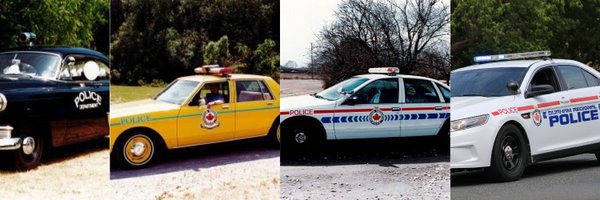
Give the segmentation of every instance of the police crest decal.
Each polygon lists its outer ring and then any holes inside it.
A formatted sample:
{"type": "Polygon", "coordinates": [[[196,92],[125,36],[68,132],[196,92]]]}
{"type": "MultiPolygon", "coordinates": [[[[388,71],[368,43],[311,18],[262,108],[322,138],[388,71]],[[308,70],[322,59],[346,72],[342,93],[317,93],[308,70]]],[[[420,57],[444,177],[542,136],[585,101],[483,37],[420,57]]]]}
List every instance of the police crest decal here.
{"type": "Polygon", "coordinates": [[[218,120],[218,116],[216,112],[215,111],[211,109],[207,109],[203,114],[203,124],[201,124],[201,126],[202,128],[211,129],[215,128],[219,126],[218,120]]]}
{"type": "Polygon", "coordinates": [[[369,119],[370,123],[374,125],[378,125],[382,123],[384,118],[384,114],[383,113],[379,108],[380,107],[376,107],[370,112],[369,116],[369,119]]]}
{"type": "Polygon", "coordinates": [[[542,122],[542,119],[540,111],[536,109],[532,113],[532,117],[533,121],[536,126],[540,126],[542,122]]]}

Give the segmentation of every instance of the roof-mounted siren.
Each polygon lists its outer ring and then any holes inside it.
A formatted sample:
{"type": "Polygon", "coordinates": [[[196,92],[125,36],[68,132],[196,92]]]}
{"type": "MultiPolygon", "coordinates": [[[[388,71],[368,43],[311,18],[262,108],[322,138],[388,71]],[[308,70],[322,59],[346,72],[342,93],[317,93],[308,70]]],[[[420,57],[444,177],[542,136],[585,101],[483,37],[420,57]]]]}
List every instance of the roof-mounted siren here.
{"type": "Polygon", "coordinates": [[[493,62],[500,61],[515,60],[522,59],[541,58],[546,59],[550,57],[552,52],[548,51],[535,51],[533,52],[514,53],[512,54],[502,54],[494,55],[478,56],[474,57],[474,62],[479,63],[493,62]]]}
{"type": "Polygon", "coordinates": [[[200,67],[195,68],[194,71],[195,73],[200,74],[204,74],[217,75],[226,76],[232,73],[233,73],[233,69],[229,67],[221,67],[218,65],[215,64],[211,65],[204,65],[200,67]]]}
{"type": "Polygon", "coordinates": [[[32,32],[22,32],[19,36],[19,42],[26,44],[28,47],[32,47],[34,46],[34,42],[36,39],[36,34],[32,32]]]}
{"type": "Polygon", "coordinates": [[[395,67],[380,67],[378,68],[369,68],[368,71],[369,73],[374,74],[386,74],[391,76],[395,75],[399,73],[399,68],[395,67]]]}

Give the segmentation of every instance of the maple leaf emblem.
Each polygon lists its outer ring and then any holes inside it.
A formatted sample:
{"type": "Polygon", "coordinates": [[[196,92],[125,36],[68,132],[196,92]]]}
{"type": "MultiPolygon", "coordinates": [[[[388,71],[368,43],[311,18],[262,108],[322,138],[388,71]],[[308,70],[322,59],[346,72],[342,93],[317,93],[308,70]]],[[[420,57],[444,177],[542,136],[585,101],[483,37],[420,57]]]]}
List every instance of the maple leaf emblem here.
{"type": "Polygon", "coordinates": [[[377,113],[376,112],[373,116],[373,118],[375,121],[379,121],[381,118],[381,116],[377,113]]]}
{"type": "Polygon", "coordinates": [[[212,113],[208,113],[206,117],[207,120],[212,121],[215,117],[212,113]]]}

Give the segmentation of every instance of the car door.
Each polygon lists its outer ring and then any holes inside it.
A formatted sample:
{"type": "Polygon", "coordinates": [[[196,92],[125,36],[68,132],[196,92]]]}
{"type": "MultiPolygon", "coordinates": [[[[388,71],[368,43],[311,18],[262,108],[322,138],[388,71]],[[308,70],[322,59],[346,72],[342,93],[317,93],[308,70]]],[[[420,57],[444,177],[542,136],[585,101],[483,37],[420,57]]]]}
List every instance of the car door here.
{"type": "Polygon", "coordinates": [[[236,125],[235,138],[247,138],[267,135],[274,120],[274,114],[279,112],[279,106],[274,105],[275,101],[273,93],[266,85],[263,79],[249,79],[247,80],[235,80],[236,100],[236,125]]]}
{"type": "MultiPolygon", "coordinates": [[[[235,125],[235,104],[231,104],[231,83],[226,80],[221,81],[206,82],[193,92],[193,95],[190,101],[181,106],[178,116],[177,123],[178,142],[179,146],[186,146],[223,141],[230,140],[234,137],[235,125]],[[200,106],[199,99],[210,99],[211,96],[219,95],[222,101],[214,105],[208,105],[200,106]],[[216,86],[216,91],[213,91],[216,86]]],[[[206,102],[207,105],[212,102],[206,102]]]]}
{"type": "Polygon", "coordinates": [[[559,150],[565,148],[567,144],[571,142],[576,135],[572,127],[560,125],[554,122],[550,122],[550,118],[560,118],[561,113],[566,114],[567,111],[571,109],[570,99],[572,92],[566,90],[566,86],[559,81],[555,68],[552,66],[545,66],[537,69],[533,72],[531,77],[525,83],[527,87],[524,95],[525,99],[524,104],[520,107],[533,106],[534,110],[532,110],[529,119],[525,123],[532,153],[536,154],[559,150]],[[532,96],[533,87],[548,85],[552,87],[554,91],[547,94],[536,95],[532,96]]]}
{"type": "Polygon", "coordinates": [[[109,131],[108,123],[109,101],[109,68],[106,62],[91,56],[81,55],[71,55],[66,57],[60,76],[61,81],[64,86],[57,95],[63,96],[65,104],[66,127],[65,132],[62,136],[54,135],[53,140],[55,146],[78,142],[108,135],[109,131]]]}
{"type": "Polygon", "coordinates": [[[550,152],[587,145],[593,142],[597,142],[598,135],[593,130],[598,130],[600,125],[597,121],[600,101],[598,97],[600,90],[598,78],[579,67],[575,66],[560,64],[552,68],[547,67],[538,71],[531,80],[530,87],[538,83],[539,75],[545,71],[551,71],[555,73],[562,90],[550,94],[531,97],[537,105],[537,111],[533,111],[532,119],[529,123],[536,141],[531,141],[536,143],[540,153],[550,152]],[[538,122],[535,117],[537,112],[541,118],[538,122]]]}
{"type": "Polygon", "coordinates": [[[400,112],[399,78],[394,77],[384,78],[374,80],[366,84],[338,105],[335,109],[332,119],[335,135],[337,139],[380,138],[391,137],[400,137],[400,125],[399,110],[400,112]]]}
{"type": "Polygon", "coordinates": [[[404,101],[401,108],[401,123],[400,121],[402,137],[423,136],[431,136],[436,135],[449,115],[448,110],[448,102],[446,102],[444,97],[436,87],[434,82],[430,80],[414,78],[403,78],[402,81],[403,93],[404,101]]]}

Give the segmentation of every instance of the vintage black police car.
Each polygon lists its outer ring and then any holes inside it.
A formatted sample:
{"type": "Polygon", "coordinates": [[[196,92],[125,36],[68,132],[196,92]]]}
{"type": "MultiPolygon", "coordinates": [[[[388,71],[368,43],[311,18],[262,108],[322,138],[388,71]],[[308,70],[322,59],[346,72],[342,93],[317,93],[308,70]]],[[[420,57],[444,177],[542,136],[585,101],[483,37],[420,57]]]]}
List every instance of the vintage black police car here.
{"type": "Polygon", "coordinates": [[[28,47],[23,48],[0,51],[0,151],[9,151],[10,158],[17,170],[27,170],[35,168],[39,165],[45,149],[105,137],[109,134],[107,116],[109,109],[109,73],[108,58],[99,52],[83,48],[61,47],[34,47],[33,42],[35,35],[31,33],[23,33],[20,37],[20,41],[28,43],[28,47]]]}

